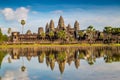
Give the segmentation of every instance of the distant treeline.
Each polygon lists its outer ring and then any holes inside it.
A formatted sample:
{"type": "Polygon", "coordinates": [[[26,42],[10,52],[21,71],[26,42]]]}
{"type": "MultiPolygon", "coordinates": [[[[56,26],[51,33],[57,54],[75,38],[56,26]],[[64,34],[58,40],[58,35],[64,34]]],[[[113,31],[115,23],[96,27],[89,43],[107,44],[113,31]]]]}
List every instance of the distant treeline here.
{"type": "Polygon", "coordinates": [[[8,36],[5,34],[3,34],[1,28],[0,29],[0,42],[7,41],[8,41],[8,36]]]}

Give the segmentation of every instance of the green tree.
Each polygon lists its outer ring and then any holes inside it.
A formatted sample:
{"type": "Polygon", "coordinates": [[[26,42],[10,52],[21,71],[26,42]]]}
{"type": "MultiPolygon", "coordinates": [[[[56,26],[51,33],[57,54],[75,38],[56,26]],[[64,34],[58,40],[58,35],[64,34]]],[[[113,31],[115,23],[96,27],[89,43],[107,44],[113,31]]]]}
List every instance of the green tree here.
{"type": "Polygon", "coordinates": [[[84,35],[85,34],[81,31],[78,32],[78,34],[80,39],[81,41],[81,39],[84,35]]]}
{"type": "Polygon", "coordinates": [[[87,61],[89,65],[93,65],[95,61],[94,60],[91,56],[87,59],[87,61]]]}
{"type": "Polygon", "coordinates": [[[70,42],[74,41],[74,38],[71,34],[69,37],[69,41],[72,41],[70,42]]]}
{"type": "Polygon", "coordinates": [[[54,38],[54,33],[55,32],[51,31],[49,33],[50,40],[52,41],[53,36],[54,38]]]}
{"type": "Polygon", "coordinates": [[[90,25],[87,29],[87,32],[90,33],[94,31],[95,31],[95,30],[94,26],[90,25]]]}
{"type": "Polygon", "coordinates": [[[108,26],[104,27],[104,32],[108,33],[109,35],[112,31],[112,27],[111,26],[108,26]]]}
{"type": "Polygon", "coordinates": [[[7,35],[3,35],[2,37],[2,41],[8,41],[8,36],[7,35]]]}
{"type": "Polygon", "coordinates": [[[0,42],[7,41],[8,40],[8,36],[7,35],[3,35],[1,28],[0,29],[0,42]]]}
{"type": "Polygon", "coordinates": [[[21,20],[22,30],[22,35],[23,33],[23,29],[25,24],[25,20],[21,20]]]}
{"type": "Polygon", "coordinates": [[[1,68],[1,67],[3,60],[8,53],[5,51],[0,51],[0,70],[1,68]]]}
{"type": "Polygon", "coordinates": [[[110,42],[111,38],[112,28],[111,26],[107,26],[105,27],[104,28],[104,32],[107,33],[107,37],[106,35],[108,43],[108,45],[111,41],[110,42]]]}
{"type": "Polygon", "coordinates": [[[8,35],[10,35],[12,30],[10,29],[12,28],[8,28],[8,32],[7,30],[8,35]]]}
{"type": "Polygon", "coordinates": [[[26,68],[24,64],[24,60],[22,56],[22,62],[21,71],[24,72],[25,72],[26,68]]]}
{"type": "Polygon", "coordinates": [[[43,32],[41,34],[42,39],[45,39],[46,34],[43,32]]]}
{"type": "Polygon", "coordinates": [[[94,37],[95,33],[95,29],[91,24],[87,29],[86,33],[87,31],[87,33],[90,45],[92,44],[94,37]]]}
{"type": "Polygon", "coordinates": [[[0,29],[0,41],[2,41],[2,36],[3,36],[1,28],[0,29]]]}
{"type": "Polygon", "coordinates": [[[65,60],[66,58],[66,52],[65,51],[61,51],[61,52],[57,54],[57,60],[61,62],[65,60]]]}
{"type": "Polygon", "coordinates": [[[119,34],[120,32],[120,28],[112,28],[111,30],[112,34],[119,34]]]}
{"type": "Polygon", "coordinates": [[[11,30],[12,32],[11,28],[8,28],[7,35],[8,33],[8,40],[11,40],[12,36],[11,35],[11,30]]]}
{"type": "Polygon", "coordinates": [[[57,34],[58,38],[60,38],[63,42],[66,38],[66,32],[63,30],[59,31],[57,34]]]}
{"type": "Polygon", "coordinates": [[[103,39],[104,38],[104,34],[101,32],[99,36],[99,39],[103,39]]]}

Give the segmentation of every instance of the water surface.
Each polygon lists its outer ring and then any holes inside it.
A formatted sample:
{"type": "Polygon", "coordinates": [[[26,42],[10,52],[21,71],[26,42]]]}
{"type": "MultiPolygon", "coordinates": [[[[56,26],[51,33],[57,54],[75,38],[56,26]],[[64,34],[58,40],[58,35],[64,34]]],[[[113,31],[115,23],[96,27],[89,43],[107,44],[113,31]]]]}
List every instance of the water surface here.
{"type": "Polygon", "coordinates": [[[83,48],[14,48],[2,50],[0,50],[0,80],[105,80],[119,80],[120,78],[120,47],[89,47],[85,48],[81,47],[83,48]]]}

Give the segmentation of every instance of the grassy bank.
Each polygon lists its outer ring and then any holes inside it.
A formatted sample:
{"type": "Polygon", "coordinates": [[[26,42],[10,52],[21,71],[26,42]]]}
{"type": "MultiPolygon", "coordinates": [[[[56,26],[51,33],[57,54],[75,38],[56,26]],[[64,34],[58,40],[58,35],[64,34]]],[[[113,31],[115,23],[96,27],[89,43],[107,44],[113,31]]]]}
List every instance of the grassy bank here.
{"type": "Polygon", "coordinates": [[[108,46],[114,47],[112,46],[120,46],[120,44],[90,44],[92,45],[88,44],[11,44],[13,45],[2,44],[1,46],[0,44],[0,48],[19,48],[32,47],[51,47],[49,48],[56,47],[90,47],[92,46],[95,47],[93,46],[97,47],[108,46]]]}

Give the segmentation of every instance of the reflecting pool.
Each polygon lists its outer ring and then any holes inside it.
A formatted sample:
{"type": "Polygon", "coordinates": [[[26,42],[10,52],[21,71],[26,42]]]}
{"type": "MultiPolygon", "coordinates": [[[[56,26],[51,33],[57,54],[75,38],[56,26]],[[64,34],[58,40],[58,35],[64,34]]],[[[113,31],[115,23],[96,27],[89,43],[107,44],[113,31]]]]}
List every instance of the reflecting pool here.
{"type": "Polygon", "coordinates": [[[0,49],[0,80],[120,80],[120,47],[88,47],[70,48],[71,47],[64,48],[47,48],[41,47],[43,48],[37,47],[39,48],[16,48],[4,49],[0,49]]]}

